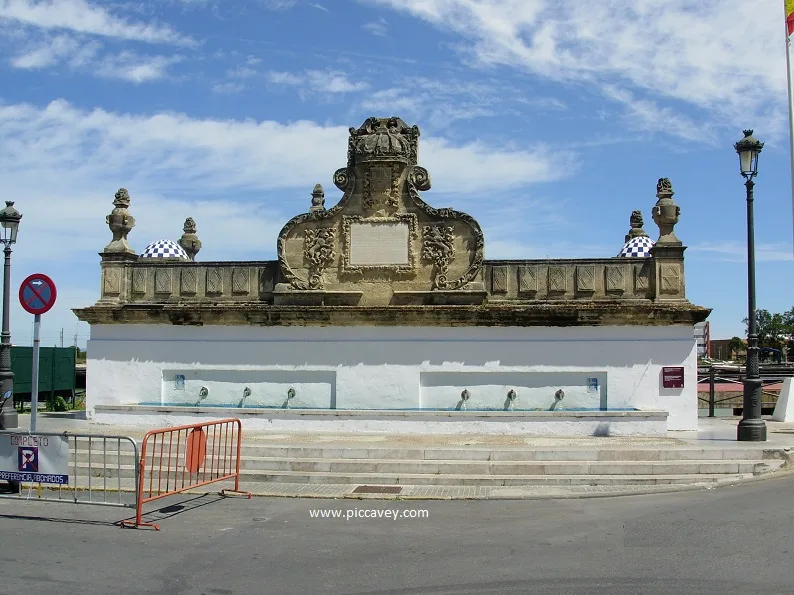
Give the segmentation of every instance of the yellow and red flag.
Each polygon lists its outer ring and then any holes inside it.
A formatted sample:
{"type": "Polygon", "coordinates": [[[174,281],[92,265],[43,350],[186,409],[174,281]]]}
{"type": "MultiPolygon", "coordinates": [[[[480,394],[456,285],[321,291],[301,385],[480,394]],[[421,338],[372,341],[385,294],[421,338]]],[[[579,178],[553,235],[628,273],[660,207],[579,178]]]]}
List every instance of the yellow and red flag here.
{"type": "Polygon", "coordinates": [[[788,34],[790,37],[794,31],[794,0],[785,0],[785,10],[787,26],[788,34]]]}

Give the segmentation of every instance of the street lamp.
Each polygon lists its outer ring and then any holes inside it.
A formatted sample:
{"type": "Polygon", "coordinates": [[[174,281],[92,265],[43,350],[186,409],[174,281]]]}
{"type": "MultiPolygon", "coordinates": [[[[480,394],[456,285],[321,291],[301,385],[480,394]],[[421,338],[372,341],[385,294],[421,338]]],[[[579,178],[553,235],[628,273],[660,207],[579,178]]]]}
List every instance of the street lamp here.
{"type": "MultiPolygon", "coordinates": [[[[19,225],[22,215],[14,207],[14,201],[6,201],[6,206],[0,213],[0,241],[4,246],[4,253],[5,257],[3,281],[3,299],[2,332],[0,336],[0,398],[13,390],[14,375],[11,369],[10,312],[10,261],[12,249],[12,245],[16,242],[19,225]]],[[[12,427],[17,427],[14,423],[12,427]]]]}
{"type": "Polygon", "coordinates": [[[754,130],[744,130],[744,137],[734,145],[740,159],[740,172],[746,180],[748,272],[748,345],[746,361],[746,372],[743,384],[743,415],[737,429],[737,441],[767,441],[767,427],[761,416],[761,405],[762,385],[759,368],[759,354],[756,313],[755,268],[754,239],[753,196],[754,178],[757,174],[758,157],[763,147],[762,143],[752,136],[754,130]]]}

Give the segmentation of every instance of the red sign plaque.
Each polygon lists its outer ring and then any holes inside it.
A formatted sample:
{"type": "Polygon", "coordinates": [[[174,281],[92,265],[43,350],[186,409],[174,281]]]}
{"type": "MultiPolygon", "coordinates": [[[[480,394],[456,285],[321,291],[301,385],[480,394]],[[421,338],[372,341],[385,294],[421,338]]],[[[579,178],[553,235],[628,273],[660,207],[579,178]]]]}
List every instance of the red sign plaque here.
{"type": "Polygon", "coordinates": [[[662,367],[662,380],[663,388],[667,389],[684,388],[684,367],[662,367]]]}

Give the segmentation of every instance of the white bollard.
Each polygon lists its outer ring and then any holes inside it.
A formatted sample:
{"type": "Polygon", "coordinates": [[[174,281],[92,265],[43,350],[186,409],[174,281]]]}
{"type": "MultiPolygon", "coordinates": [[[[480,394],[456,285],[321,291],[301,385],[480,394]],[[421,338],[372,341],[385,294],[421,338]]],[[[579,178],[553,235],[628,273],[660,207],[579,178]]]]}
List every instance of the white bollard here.
{"type": "Polygon", "coordinates": [[[773,421],[784,422],[794,422],[794,378],[788,376],[784,381],[772,417],[773,421]]]}

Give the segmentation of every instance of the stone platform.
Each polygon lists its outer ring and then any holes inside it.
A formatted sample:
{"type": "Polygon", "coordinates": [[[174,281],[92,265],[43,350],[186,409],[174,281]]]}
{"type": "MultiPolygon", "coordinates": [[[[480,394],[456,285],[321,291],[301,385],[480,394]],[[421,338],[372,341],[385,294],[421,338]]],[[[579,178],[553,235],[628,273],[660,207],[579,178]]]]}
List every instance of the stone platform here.
{"type": "MultiPolygon", "coordinates": [[[[658,437],[562,437],[507,435],[407,435],[246,431],[241,460],[243,489],[261,496],[326,498],[487,499],[574,498],[711,488],[778,475],[790,471],[791,449],[794,445],[794,424],[769,422],[769,441],[762,443],[740,443],[735,441],[736,419],[702,419],[700,432],[671,432],[658,437]]],[[[139,441],[147,428],[118,426],[54,416],[40,415],[39,431],[127,435],[139,441]]],[[[129,455],[121,461],[121,490],[132,490],[134,462],[129,455]]],[[[87,468],[88,446],[85,440],[76,452],[78,468],[87,468]]],[[[217,492],[223,484],[209,485],[203,492],[217,492]]],[[[28,416],[22,416],[22,426],[28,424],[28,416]]]]}

